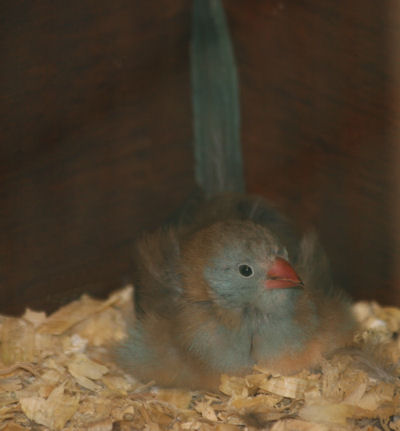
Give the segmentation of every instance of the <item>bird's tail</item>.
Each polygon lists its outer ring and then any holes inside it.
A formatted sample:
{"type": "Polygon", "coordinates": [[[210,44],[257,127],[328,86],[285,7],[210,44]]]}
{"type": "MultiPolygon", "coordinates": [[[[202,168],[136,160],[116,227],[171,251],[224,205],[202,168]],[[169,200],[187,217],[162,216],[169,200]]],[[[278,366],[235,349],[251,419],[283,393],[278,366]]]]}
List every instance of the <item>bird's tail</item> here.
{"type": "Polygon", "coordinates": [[[245,187],[244,181],[240,140],[240,116],[238,78],[233,49],[223,6],[220,0],[193,0],[193,12],[191,54],[191,69],[192,97],[194,120],[194,145],[196,181],[207,197],[223,192],[243,192],[245,187]]]}

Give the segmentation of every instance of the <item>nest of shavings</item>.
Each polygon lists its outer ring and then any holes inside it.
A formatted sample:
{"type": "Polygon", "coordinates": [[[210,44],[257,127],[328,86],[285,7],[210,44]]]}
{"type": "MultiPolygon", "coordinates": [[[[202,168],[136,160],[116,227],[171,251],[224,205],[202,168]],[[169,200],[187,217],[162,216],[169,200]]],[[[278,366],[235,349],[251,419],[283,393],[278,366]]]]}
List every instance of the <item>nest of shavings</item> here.
{"type": "Polygon", "coordinates": [[[89,430],[94,431],[127,430],[250,430],[260,428],[276,431],[291,430],[400,430],[400,309],[379,306],[375,303],[357,303],[353,308],[362,328],[355,336],[356,345],[368,350],[367,355],[351,350],[339,352],[322,363],[320,369],[302,372],[288,377],[272,374],[266,370],[255,367],[252,374],[244,377],[221,376],[220,393],[153,388],[152,382],[139,382],[119,369],[107,356],[107,344],[123,339],[125,332],[125,315],[132,312],[132,288],[128,287],[111,295],[108,300],[102,301],[85,296],[48,316],[44,313],[27,310],[21,318],[0,316],[0,430],[14,431],[33,430],[89,430]]]}

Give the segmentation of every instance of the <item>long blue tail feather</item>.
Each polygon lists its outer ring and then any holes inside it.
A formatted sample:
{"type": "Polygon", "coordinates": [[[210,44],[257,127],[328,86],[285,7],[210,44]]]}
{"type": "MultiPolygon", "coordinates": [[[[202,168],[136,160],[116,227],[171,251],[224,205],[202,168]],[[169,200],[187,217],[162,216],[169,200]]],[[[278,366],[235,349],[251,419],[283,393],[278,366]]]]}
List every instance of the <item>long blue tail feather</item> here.
{"type": "Polygon", "coordinates": [[[238,77],[230,35],[223,7],[220,0],[193,0],[193,11],[191,57],[192,96],[194,120],[194,145],[196,181],[208,197],[221,192],[243,192],[245,188],[243,172],[242,155],[240,140],[240,115],[238,77]]]}

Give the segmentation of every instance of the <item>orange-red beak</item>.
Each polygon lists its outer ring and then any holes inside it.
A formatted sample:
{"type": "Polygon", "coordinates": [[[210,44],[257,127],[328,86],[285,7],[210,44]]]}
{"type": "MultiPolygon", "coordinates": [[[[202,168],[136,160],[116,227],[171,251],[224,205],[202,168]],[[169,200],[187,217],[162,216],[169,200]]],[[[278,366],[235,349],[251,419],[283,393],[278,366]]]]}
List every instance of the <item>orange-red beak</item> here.
{"type": "Polygon", "coordinates": [[[291,265],[284,259],[280,257],[276,257],[275,261],[273,262],[268,271],[267,276],[267,280],[265,285],[267,289],[287,288],[296,287],[302,287],[303,283],[291,265]]]}

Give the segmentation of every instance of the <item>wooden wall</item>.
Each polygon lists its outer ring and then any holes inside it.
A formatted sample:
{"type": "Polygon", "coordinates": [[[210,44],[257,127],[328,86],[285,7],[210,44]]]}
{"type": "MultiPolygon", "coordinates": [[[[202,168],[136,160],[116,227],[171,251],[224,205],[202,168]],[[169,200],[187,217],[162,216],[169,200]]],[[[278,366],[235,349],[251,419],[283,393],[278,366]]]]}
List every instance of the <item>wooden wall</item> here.
{"type": "Polygon", "coordinates": [[[28,304],[36,308],[55,308],[85,291],[103,293],[124,283],[129,273],[130,243],[139,230],[155,226],[183,201],[192,188],[193,166],[190,144],[191,132],[190,97],[187,50],[190,18],[187,2],[118,0],[68,1],[39,0],[9,2],[0,15],[2,33],[0,117],[2,122],[1,155],[1,192],[0,203],[3,213],[0,228],[1,294],[1,310],[20,311],[28,304]]]}
{"type": "MultiPolygon", "coordinates": [[[[192,134],[188,50],[190,31],[190,1],[71,0],[66,2],[20,0],[0,4],[0,312],[19,313],[27,306],[51,311],[85,291],[102,295],[128,281],[131,241],[141,230],[155,226],[180,205],[193,188],[193,157],[190,146],[192,134]]],[[[332,0],[226,0],[239,67],[241,83],[245,169],[249,190],[270,197],[303,226],[316,225],[331,257],[336,278],[358,298],[375,298],[382,302],[400,304],[400,293],[396,273],[396,260],[400,263],[399,240],[395,207],[400,208],[396,178],[400,153],[396,138],[400,125],[392,41],[397,38],[400,16],[393,0],[354,0],[339,2],[332,0]]]]}
{"type": "Polygon", "coordinates": [[[400,267],[399,233],[395,236],[400,214],[395,209],[400,199],[400,189],[396,183],[396,173],[400,168],[399,101],[396,89],[400,81],[397,76],[400,53],[400,11],[395,1],[352,0],[341,3],[334,0],[274,1],[233,1],[229,2],[241,72],[244,123],[243,134],[247,179],[250,189],[266,195],[281,205],[293,217],[303,224],[316,226],[331,257],[337,280],[357,297],[374,298],[382,302],[400,304],[400,280],[395,281],[396,262],[400,267]]]}

